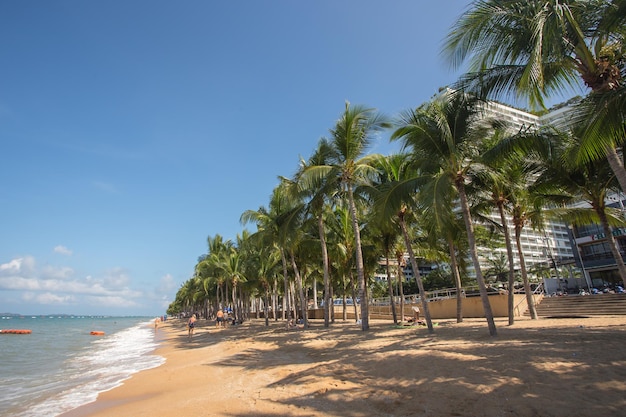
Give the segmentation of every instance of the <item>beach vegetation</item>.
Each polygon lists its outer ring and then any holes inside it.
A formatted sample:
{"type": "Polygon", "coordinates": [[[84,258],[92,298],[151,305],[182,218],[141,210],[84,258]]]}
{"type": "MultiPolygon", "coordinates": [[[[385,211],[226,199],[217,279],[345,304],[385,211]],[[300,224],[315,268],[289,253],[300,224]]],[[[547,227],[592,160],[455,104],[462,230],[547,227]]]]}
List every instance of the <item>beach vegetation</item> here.
{"type": "MultiPolygon", "coordinates": [[[[599,221],[611,237],[610,228],[620,224],[620,217],[604,204],[608,192],[626,189],[626,172],[619,151],[626,137],[624,76],[625,70],[626,0],[476,0],[452,27],[441,51],[453,68],[468,67],[465,74],[430,100],[389,119],[373,108],[347,103],[327,137],[319,140],[308,160],[301,158],[295,176],[280,177],[267,205],[242,213],[241,224],[257,227],[255,233],[242,233],[235,244],[216,235],[208,238],[208,252],[199,259],[193,276],[180,288],[168,312],[203,310],[208,318],[216,308],[232,307],[237,320],[245,320],[253,298],[266,319],[301,320],[306,328],[309,307],[323,306],[326,328],[336,319],[332,300],[341,300],[344,321],[349,307],[364,331],[369,329],[369,297],[388,293],[394,323],[403,322],[393,300],[399,299],[401,312],[408,284],[404,282],[403,266],[410,265],[416,279],[410,283],[419,296],[439,286],[455,285],[458,295],[468,283],[478,285],[490,335],[497,335],[485,284],[488,279],[505,280],[509,289],[516,288],[516,257],[531,316],[536,319],[529,275],[521,248],[520,233],[526,225],[541,230],[549,217],[574,222],[599,221]],[[590,93],[568,104],[576,109],[568,122],[542,131],[528,125],[514,133],[503,121],[486,116],[485,105],[488,99],[527,104],[538,115],[553,96],[586,89],[590,93]],[[484,277],[477,248],[487,243],[506,246],[506,256],[494,270],[484,277]],[[383,132],[402,145],[402,151],[388,156],[368,153],[370,143],[383,132]],[[590,202],[592,209],[570,209],[564,205],[577,199],[590,202]],[[420,276],[419,262],[436,264],[437,268],[426,277],[420,276]],[[383,267],[387,285],[375,285],[374,272],[383,267]],[[514,235],[510,237],[508,219],[512,221],[514,235]],[[323,282],[320,303],[317,282],[323,282]]],[[[426,297],[419,297],[428,329],[433,331],[426,297]]],[[[509,325],[514,323],[513,292],[509,290],[509,325]]],[[[462,321],[462,297],[457,297],[457,322],[462,321]]],[[[624,280],[626,272],[623,262],[619,267],[624,280]]]]}

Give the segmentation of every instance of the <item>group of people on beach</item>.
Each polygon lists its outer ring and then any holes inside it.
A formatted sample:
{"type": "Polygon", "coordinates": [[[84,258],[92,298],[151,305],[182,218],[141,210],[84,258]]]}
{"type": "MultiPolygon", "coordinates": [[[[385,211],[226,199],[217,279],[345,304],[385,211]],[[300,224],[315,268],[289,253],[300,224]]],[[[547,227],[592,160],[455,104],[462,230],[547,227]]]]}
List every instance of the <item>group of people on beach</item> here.
{"type": "MultiPolygon", "coordinates": [[[[226,327],[226,323],[229,319],[228,314],[229,316],[228,310],[224,309],[225,310],[220,309],[216,313],[215,327],[226,327]]],[[[196,314],[192,314],[188,321],[187,325],[188,329],[188,336],[189,340],[191,340],[195,330],[197,318],[196,314]]]]}

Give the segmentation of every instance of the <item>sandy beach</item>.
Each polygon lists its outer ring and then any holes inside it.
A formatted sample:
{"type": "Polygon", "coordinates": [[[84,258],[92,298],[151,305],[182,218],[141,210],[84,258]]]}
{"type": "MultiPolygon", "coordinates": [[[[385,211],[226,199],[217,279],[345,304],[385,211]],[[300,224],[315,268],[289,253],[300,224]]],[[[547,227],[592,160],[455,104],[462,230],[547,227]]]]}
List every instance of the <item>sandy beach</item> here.
{"type": "Polygon", "coordinates": [[[260,319],[218,330],[212,321],[201,320],[192,341],[188,340],[184,321],[167,321],[158,331],[164,339],[163,346],[156,353],[168,359],[164,365],[135,375],[121,386],[100,395],[96,402],[67,413],[63,417],[148,416],[152,417],[213,416],[235,417],[320,416],[604,416],[623,416],[626,412],[626,316],[532,320],[520,317],[512,327],[505,318],[497,319],[498,337],[489,337],[485,319],[467,319],[459,325],[453,320],[439,320],[433,335],[424,327],[398,327],[387,321],[372,321],[370,331],[364,332],[353,322],[336,322],[328,329],[318,320],[307,330],[287,330],[282,322],[272,323],[268,329],[260,319]]]}

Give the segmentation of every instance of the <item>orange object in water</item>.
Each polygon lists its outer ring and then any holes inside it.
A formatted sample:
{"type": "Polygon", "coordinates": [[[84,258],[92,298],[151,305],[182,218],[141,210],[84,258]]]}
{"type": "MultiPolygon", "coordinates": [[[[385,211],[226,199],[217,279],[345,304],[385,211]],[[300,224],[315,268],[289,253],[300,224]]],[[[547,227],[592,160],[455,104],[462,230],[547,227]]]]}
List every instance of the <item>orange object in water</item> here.
{"type": "Polygon", "coordinates": [[[26,329],[8,329],[4,330],[0,330],[0,333],[3,334],[31,334],[32,332],[32,330],[26,329]]]}
{"type": "Polygon", "coordinates": [[[91,331],[90,334],[96,336],[101,336],[105,335],[105,332],[103,331],[91,331]]]}

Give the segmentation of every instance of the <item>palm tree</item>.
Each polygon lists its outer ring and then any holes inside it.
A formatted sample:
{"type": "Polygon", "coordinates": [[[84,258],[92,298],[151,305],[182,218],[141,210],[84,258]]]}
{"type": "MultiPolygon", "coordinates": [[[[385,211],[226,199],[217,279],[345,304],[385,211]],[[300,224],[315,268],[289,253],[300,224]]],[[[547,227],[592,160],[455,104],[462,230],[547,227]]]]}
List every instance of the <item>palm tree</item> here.
{"type": "MultiPolygon", "coordinates": [[[[492,93],[497,97],[514,92],[518,98],[527,98],[533,107],[544,106],[544,96],[562,91],[566,87],[583,84],[591,90],[592,99],[610,107],[609,115],[618,111],[623,115],[624,92],[624,59],[626,55],[624,44],[626,13],[626,0],[481,0],[473,2],[473,7],[463,14],[447,37],[444,50],[454,67],[469,61],[469,73],[460,80],[458,87],[478,92],[484,96],[492,93]],[[612,97],[608,101],[603,99],[605,93],[612,97]]],[[[616,148],[624,139],[623,122],[612,117],[614,132],[622,133],[620,137],[604,136],[604,141],[598,141],[593,129],[579,151],[587,161],[598,154],[598,142],[604,147],[599,151],[605,155],[623,190],[626,190],[626,171],[616,148]]],[[[603,107],[595,107],[596,113],[603,113],[603,107]]],[[[599,120],[611,118],[604,113],[599,120]]]]}
{"type": "Polygon", "coordinates": [[[351,106],[346,101],[345,110],[330,132],[331,136],[329,143],[332,149],[332,155],[327,164],[311,167],[307,170],[309,176],[327,177],[338,184],[347,197],[354,232],[357,278],[358,282],[361,313],[361,326],[364,331],[369,329],[369,318],[367,286],[365,277],[359,220],[355,201],[354,190],[357,185],[367,180],[368,176],[375,172],[369,163],[370,159],[365,153],[376,134],[389,125],[385,117],[379,114],[373,109],[360,106],[351,106]]]}
{"type": "Polygon", "coordinates": [[[582,139],[574,135],[567,137],[561,137],[550,155],[543,160],[546,165],[546,169],[538,179],[536,188],[537,192],[554,193],[554,189],[563,190],[570,201],[587,201],[590,205],[592,210],[581,208],[551,209],[549,213],[576,224],[599,222],[603,229],[607,241],[616,263],[620,277],[626,287],[626,268],[616,240],[613,235],[612,226],[623,226],[625,221],[619,210],[606,207],[607,193],[618,191],[618,186],[615,176],[610,168],[605,164],[599,161],[592,161],[582,164],[575,159],[582,139]],[[594,212],[595,216],[590,215],[590,211],[594,212]]]}
{"type": "Polygon", "coordinates": [[[308,210],[316,219],[321,249],[323,268],[323,274],[324,296],[323,302],[324,310],[324,326],[329,328],[330,320],[330,269],[324,221],[325,215],[329,213],[327,209],[329,205],[327,203],[329,198],[336,193],[337,189],[335,182],[326,177],[316,177],[310,178],[306,176],[305,172],[309,167],[322,166],[327,165],[333,152],[331,145],[326,139],[321,139],[315,151],[308,161],[302,161],[300,169],[294,180],[297,185],[298,191],[303,192],[307,201],[308,210]]]}
{"type": "Polygon", "coordinates": [[[290,320],[291,308],[289,301],[289,283],[287,258],[285,253],[287,245],[284,230],[284,218],[291,207],[289,200],[285,196],[284,188],[279,185],[273,190],[268,209],[262,206],[257,210],[247,210],[241,215],[240,220],[243,225],[254,221],[257,227],[258,240],[269,246],[274,246],[278,249],[282,263],[284,288],[283,305],[283,319],[290,320]]]}
{"type": "Polygon", "coordinates": [[[463,233],[463,220],[454,209],[454,185],[450,183],[444,171],[439,171],[424,177],[424,183],[420,188],[420,192],[418,196],[419,211],[421,212],[422,226],[426,232],[429,243],[432,247],[436,247],[441,239],[445,241],[448,248],[448,257],[456,289],[456,318],[458,323],[463,322],[463,291],[460,273],[460,263],[458,254],[465,245],[463,233]]]}
{"type": "Polygon", "coordinates": [[[243,321],[243,316],[240,307],[239,299],[237,295],[238,287],[241,282],[248,281],[244,274],[243,258],[238,248],[232,248],[227,255],[219,264],[220,269],[224,272],[230,283],[231,287],[231,298],[234,317],[236,321],[243,321]]]}
{"type": "MultiPolygon", "coordinates": [[[[472,182],[484,191],[484,209],[490,212],[496,207],[501,222],[497,226],[503,233],[506,247],[508,264],[508,311],[509,325],[513,325],[515,320],[514,307],[514,271],[515,267],[512,240],[510,234],[507,214],[513,215],[515,239],[519,240],[521,231],[525,224],[527,215],[525,211],[526,203],[530,197],[526,189],[534,182],[535,172],[525,164],[523,159],[513,150],[508,154],[501,151],[499,145],[504,142],[517,140],[514,134],[502,141],[495,140],[493,145],[487,144],[488,149],[483,155],[482,159],[486,168],[476,172],[472,182]]],[[[538,318],[531,292],[520,242],[518,241],[517,246],[521,272],[527,299],[528,309],[533,319],[538,318]]]]}
{"type": "Polygon", "coordinates": [[[432,321],[426,295],[413,248],[413,241],[410,236],[407,225],[407,218],[411,218],[413,213],[410,206],[415,206],[415,199],[419,185],[418,171],[412,165],[410,155],[406,154],[398,154],[383,158],[379,158],[376,165],[382,174],[376,188],[374,208],[379,215],[379,223],[395,221],[401,235],[402,235],[420,294],[420,299],[429,332],[434,332],[432,321]]]}
{"type": "Polygon", "coordinates": [[[472,259],[490,335],[495,336],[497,332],[479,261],[477,248],[466,188],[466,183],[470,178],[470,173],[479,160],[482,140],[489,136],[497,126],[492,120],[482,117],[479,100],[468,95],[451,91],[445,91],[432,101],[421,106],[415,110],[404,113],[399,120],[399,126],[392,136],[391,140],[401,140],[405,149],[410,149],[418,165],[426,172],[443,172],[449,184],[453,184],[458,194],[459,202],[464,221],[472,259]]]}
{"type": "Polygon", "coordinates": [[[331,249],[333,259],[336,273],[340,278],[339,287],[341,295],[343,299],[343,321],[347,318],[346,304],[348,291],[350,291],[353,304],[355,320],[359,321],[359,313],[356,302],[357,296],[354,291],[354,277],[352,271],[356,269],[356,256],[354,232],[351,219],[350,211],[341,200],[339,201],[334,210],[334,216],[329,224],[330,232],[330,236],[332,240],[331,249]]]}

